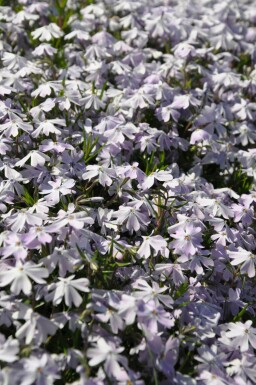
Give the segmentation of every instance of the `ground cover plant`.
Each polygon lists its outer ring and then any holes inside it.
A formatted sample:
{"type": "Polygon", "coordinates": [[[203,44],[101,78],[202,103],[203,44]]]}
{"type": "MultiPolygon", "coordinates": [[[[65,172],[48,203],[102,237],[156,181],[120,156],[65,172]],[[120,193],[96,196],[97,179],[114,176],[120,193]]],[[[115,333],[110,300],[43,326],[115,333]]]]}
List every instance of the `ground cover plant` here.
{"type": "Polygon", "coordinates": [[[0,285],[0,385],[15,385],[251,385],[256,383],[256,223],[255,219],[256,189],[256,45],[256,2],[251,0],[75,0],[36,1],[32,0],[0,0],[0,7],[0,285]]]}

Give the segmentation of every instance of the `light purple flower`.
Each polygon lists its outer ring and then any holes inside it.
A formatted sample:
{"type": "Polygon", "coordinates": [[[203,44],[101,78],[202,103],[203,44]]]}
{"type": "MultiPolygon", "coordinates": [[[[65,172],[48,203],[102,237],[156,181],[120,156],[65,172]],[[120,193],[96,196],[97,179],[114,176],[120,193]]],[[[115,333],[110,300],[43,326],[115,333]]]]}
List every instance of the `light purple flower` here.
{"type": "Polygon", "coordinates": [[[189,223],[182,229],[183,228],[178,229],[175,233],[171,232],[171,237],[177,239],[170,244],[174,247],[175,253],[181,254],[184,253],[189,255],[193,255],[197,252],[203,247],[201,244],[202,239],[201,232],[201,228],[199,227],[195,227],[191,224],[193,223],[189,223]]]}
{"type": "Polygon", "coordinates": [[[158,333],[161,329],[160,325],[168,329],[174,326],[174,320],[170,313],[166,312],[161,305],[157,305],[153,299],[145,303],[141,301],[138,306],[138,317],[139,325],[145,326],[152,335],[158,333]]]}
{"type": "Polygon", "coordinates": [[[113,212],[113,217],[117,219],[114,223],[118,225],[125,225],[125,226],[130,233],[136,232],[141,229],[139,228],[145,228],[147,224],[148,225],[150,221],[147,212],[142,212],[139,210],[143,203],[144,202],[131,202],[129,206],[120,206],[119,210],[114,213],[113,212]]]}
{"type": "Polygon", "coordinates": [[[54,361],[51,356],[45,353],[40,357],[33,355],[23,361],[24,363],[24,369],[20,377],[20,385],[30,385],[34,384],[37,385],[46,384],[53,385],[55,381],[60,378],[59,371],[58,367],[54,361]]]}
{"type": "Polygon", "coordinates": [[[94,366],[98,365],[102,363],[104,364],[104,369],[108,375],[115,378],[119,378],[119,376],[123,374],[122,367],[119,365],[126,366],[127,361],[125,357],[120,354],[124,351],[124,347],[116,347],[112,342],[107,342],[104,338],[100,337],[94,345],[94,347],[87,349],[87,355],[89,359],[89,365],[94,366]]]}
{"type": "Polygon", "coordinates": [[[137,279],[132,285],[133,289],[137,289],[136,290],[133,295],[137,298],[142,299],[146,302],[153,300],[157,303],[155,304],[159,304],[161,303],[167,307],[172,308],[173,302],[174,302],[171,296],[167,294],[161,294],[167,291],[168,287],[164,286],[160,287],[157,282],[152,281],[152,288],[145,279],[137,279]]]}

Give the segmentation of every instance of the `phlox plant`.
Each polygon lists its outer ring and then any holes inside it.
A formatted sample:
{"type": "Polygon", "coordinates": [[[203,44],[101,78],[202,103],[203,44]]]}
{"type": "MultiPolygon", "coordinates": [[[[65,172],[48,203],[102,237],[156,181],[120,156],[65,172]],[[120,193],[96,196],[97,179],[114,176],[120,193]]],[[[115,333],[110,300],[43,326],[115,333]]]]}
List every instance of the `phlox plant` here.
{"type": "Polygon", "coordinates": [[[75,0],[0,0],[0,366],[0,385],[254,385],[256,381],[256,232],[255,212],[256,202],[256,47],[256,0],[250,0],[75,0]]]}

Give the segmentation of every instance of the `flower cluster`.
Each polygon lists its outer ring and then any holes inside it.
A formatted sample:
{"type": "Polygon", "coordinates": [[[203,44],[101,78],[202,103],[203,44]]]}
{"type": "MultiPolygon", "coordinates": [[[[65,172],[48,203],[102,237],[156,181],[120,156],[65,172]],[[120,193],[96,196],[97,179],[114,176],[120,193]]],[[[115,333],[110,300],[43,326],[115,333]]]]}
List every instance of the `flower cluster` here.
{"type": "Polygon", "coordinates": [[[256,47],[256,17],[255,2],[226,0],[75,0],[2,0],[0,8],[0,273],[0,385],[230,385],[252,385],[256,383],[256,224],[254,214],[256,203],[256,47]]]}

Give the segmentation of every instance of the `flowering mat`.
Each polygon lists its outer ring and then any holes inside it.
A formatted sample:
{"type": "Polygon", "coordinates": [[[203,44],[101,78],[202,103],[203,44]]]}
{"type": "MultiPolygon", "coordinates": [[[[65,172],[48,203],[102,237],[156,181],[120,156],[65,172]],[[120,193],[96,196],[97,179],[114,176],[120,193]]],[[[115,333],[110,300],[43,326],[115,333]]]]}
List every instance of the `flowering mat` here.
{"type": "Polygon", "coordinates": [[[54,0],[37,2],[32,0],[0,0],[0,15],[0,227],[0,385],[256,385],[256,279],[255,275],[256,225],[254,209],[256,202],[256,0],[95,0],[54,0]]]}

